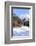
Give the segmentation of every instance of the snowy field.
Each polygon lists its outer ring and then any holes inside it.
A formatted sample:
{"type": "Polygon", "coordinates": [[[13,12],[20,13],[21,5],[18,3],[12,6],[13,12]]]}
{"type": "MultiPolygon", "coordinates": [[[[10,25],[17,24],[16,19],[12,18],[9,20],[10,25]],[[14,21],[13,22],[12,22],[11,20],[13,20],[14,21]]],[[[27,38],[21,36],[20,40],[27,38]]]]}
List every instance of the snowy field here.
{"type": "Polygon", "coordinates": [[[25,36],[29,36],[29,34],[30,28],[26,26],[21,26],[23,27],[17,27],[13,28],[13,35],[14,37],[23,36],[24,37],[25,36]]]}
{"type": "Polygon", "coordinates": [[[23,27],[17,27],[13,28],[13,38],[10,39],[13,40],[18,40],[27,39],[31,39],[32,37],[32,32],[31,32],[29,27],[25,26],[21,26],[23,27]]]}

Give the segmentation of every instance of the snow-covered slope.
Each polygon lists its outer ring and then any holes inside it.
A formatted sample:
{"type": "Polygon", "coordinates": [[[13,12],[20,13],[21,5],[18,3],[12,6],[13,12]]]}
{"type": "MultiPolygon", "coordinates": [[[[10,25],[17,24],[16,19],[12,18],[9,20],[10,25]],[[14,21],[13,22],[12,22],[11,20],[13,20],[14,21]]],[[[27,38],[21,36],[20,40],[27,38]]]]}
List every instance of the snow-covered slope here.
{"type": "Polygon", "coordinates": [[[17,27],[13,28],[13,36],[28,36],[29,34],[30,28],[26,26],[21,26],[23,27],[17,27]]]}

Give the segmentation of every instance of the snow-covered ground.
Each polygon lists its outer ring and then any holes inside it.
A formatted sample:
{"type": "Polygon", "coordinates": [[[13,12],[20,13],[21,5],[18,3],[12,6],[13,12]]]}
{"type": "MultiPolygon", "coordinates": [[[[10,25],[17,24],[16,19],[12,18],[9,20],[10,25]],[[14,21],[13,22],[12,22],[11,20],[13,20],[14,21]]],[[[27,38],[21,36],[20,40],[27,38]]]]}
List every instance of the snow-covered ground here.
{"type": "Polygon", "coordinates": [[[20,27],[17,27],[13,28],[13,38],[10,39],[13,40],[20,40],[27,39],[31,39],[32,37],[32,33],[30,29],[30,27],[24,26],[20,27]]]}
{"type": "Polygon", "coordinates": [[[21,26],[23,27],[17,27],[13,28],[13,36],[29,36],[29,34],[30,28],[26,26],[21,26]]]}

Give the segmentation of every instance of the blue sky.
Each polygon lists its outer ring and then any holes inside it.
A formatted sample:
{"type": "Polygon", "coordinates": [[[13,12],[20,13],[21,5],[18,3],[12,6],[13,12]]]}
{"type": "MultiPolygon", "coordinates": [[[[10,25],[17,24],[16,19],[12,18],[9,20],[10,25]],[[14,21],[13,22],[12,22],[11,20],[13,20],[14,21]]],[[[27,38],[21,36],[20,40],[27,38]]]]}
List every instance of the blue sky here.
{"type": "Polygon", "coordinates": [[[16,15],[25,14],[29,14],[29,10],[27,9],[13,9],[13,11],[16,15]]]}
{"type": "Polygon", "coordinates": [[[23,18],[25,16],[29,15],[31,12],[31,10],[27,9],[13,9],[13,13],[17,14],[15,15],[21,18],[23,18]]]}

